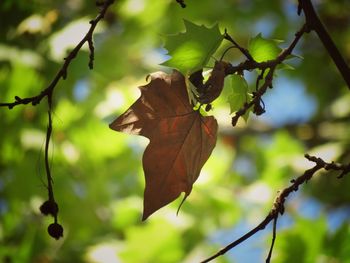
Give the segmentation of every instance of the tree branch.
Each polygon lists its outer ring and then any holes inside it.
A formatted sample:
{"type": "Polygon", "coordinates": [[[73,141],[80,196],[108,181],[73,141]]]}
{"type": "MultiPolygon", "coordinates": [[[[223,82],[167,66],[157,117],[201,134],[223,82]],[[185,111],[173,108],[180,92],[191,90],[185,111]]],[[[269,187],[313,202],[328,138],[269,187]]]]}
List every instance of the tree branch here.
{"type": "Polygon", "coordinates": [[[54,89],[61,78],[66,80],[67,74],[67,70],[69,66],[72,61],[77,55],[83,45],[87,42],[89,46],[90,53],[89,58],[89,68],[91,69],[93,68],[94,52],[93,41],[92,37],[96,26],[103,17],[104,17],[107,10],[111,4],[113,4],[114,0],[106,0],[103,4],[99,13],[94,19],[89,22],[91,26],[88,31],[84,37],[68,55],[64,60],[63,64],[49,85],[37,95],[32,97],[22,98],[15,96],[15,101],[7,103],[0,103],[0,107],[7,107],[11,109],[16,106],[22,104],[30,104],[35,105],[39,104],[44,97],[51,97],[54,89]]]}
{"type": "Polygon", "coordinates": [[[339,51],[332,39],[319,18],[316,13],[313,6],[311,0],[299,0],[299,4],[298,11],[299,15],[301,10],[304,12],[307,24],[310,29],[315,31],[338,69],[350,90],[350,69],[345,60],[339,51]]]}
{"type": "Polygon", "coordinates": [[[259,69],[263,70],[269,68],[276,67],[277,65],[282,63],[288,56],[292,54],[292,52],[304,33],[310,32],[309,31],[306,23],[295,33],[295,37],[289,46],[280,53],[275,59],[262,62],[257,62],[253,60],[248,59],[234,67],[231,63],[228,68],[227,66],[226,71],[225,70],[226,75],[234,74],[238,72],[241,72],[245,70],[259,69]]]}
{"type": "MultiPolygon", "coordinates": [[[[277,220],[278,215],[284,213],[284,205],[287,197],[293,192],[298,190],[300,186],[310,180],[318,170],[322,169],[329,170],[342,171],[338,178],[342,178],[346,174],[350,173],[350,163],[346,165],[339,164],[333,163],[335,162],[328,163],[321,159],[307,154],[304,156],[310,161],[315,163],[315,166],[310,169],[306,170],[303,174],[295,179],[291,180],[292,185],[280,191],[275,200],[272,208],[269,213],[266,217],[260,224],[250,231],[225,247],[212,256],[202,261],[202,263],[209,262],[214,259],[224,254],[261,230],[265,229],[266,226],[273,220],[277,220]]],[[[270,249],[272,251],[273,242],[270,249]]],[[[274,236],[273,240],[276,238],[274,236]]],[[[266,259],[268,260],[270,256],[266,259]]]]}
{"type": "MultiPolygon", "coordinates": [[[[245,114],[253,105],[254,107],[254,114],[261,115],[265,110],[260,106],[261,98],[265,93],[268,87],[272,87],[273,75],[276,67],[280,64],[290,55],[291,55],[295,47],[301,38],[304,33],[308,32],[308,28],[306,24],[304,24],[299,31],[295,32],[295,37],[289,46],[280,53],[275,59],[259,63],[254,60],[249,58],[245,61],[236,66],[229,64],[225,72],[226,75],[233,74],[244,71],[245,70],[260,69],[264,72],[265,70],[270,69],[266,76],[264,84],[260,87],[261,88],[257,87],[257,91],[253,93],[253,99],[249,102],[245,103],[243,107],[236,112],[232,119],[232,126],[235,126],[239,118],[245,114]]],[[[257,85],[263,77],[263,75],[260,75],[257,80],[257,85]]],[[[240,49],[243,54],[247,53],[251,57],[248,51],[240,49]]],[[[232,43],[236,43],[233,39],[232,43]]],[[[229,37],[227,33],[225,34],[229,37]]]]}
{"type": "Polygon", "coordinates": [[[272,86],[273,75],[274,73],[275,67],[271,68],[270,68],[268,73],[263,84],[257,91],[253,93],[253,99],[249,102],[245,103],[243,107],[237,111],[236,111],[234,116],[232,118],[232,126],[236,125],[239,118],[243,116],[249,109],[250,108],[254,106],[254,111],[257,115],[261,115],[262,114],[264,110],[260,108],[260,104],[261,98],[265,93],[268,88],[272,86]]]}

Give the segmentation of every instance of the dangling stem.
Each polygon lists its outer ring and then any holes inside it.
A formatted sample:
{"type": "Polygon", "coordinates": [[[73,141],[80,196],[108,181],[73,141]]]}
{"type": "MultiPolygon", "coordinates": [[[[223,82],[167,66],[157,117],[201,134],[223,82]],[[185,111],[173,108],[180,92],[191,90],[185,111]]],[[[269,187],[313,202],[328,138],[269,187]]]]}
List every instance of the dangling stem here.
{"type": "Polygon", "coordinates": [[[48,116],[48,124],[46,136],[45,145],[45,165],[47,180],[47,184],[49,200],[52,201],[54,201],[54,197],[52,183],[53,180],[52,179],[50,168],[49,157],[49,147],[52,130],[52,123],[51,108],[49,105],[48,116]]]}

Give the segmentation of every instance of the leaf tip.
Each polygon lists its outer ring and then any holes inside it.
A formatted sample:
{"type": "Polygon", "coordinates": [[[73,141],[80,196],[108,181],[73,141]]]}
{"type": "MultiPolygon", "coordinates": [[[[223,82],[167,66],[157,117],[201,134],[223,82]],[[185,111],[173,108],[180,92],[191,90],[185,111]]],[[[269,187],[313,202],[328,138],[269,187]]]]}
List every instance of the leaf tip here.
{"type": "Polygon", "coordinates": [[[150,215],[146,215],[144,212],[142,216],[142,221],[144,222],[149,216],[150,215]]]}
{"type": "Polygon", "coordinates": [[[149,206],[148,208],[146,202],[144,202],[144,207],[142,217],[142,221],[146,221],[153,213],[159,209],[160,208],[156,209],[151,209],[149,206]]]}

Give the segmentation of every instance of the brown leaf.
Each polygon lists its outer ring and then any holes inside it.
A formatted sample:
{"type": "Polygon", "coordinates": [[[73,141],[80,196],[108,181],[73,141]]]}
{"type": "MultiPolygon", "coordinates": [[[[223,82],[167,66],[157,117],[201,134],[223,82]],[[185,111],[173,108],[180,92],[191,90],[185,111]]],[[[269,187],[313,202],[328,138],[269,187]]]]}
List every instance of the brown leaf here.
{"type": "Polygon", "coordinates": [[[216,61],[213,69],[207,81],[204,84],[203,81],[202,70],[194,72],[189,78],[192,84],[196,87],[198,95],[198,101],[202,104],[208,104],[215,100],[221,93],[224,85],[224,80],[226,75],[225,71],[229,64],[223,61],[216,61]]]}
{"type": "Polygon", "coordinates": [[[144,195],[144,204],[143,221],[157,210],[178,198],[181,192],[185,192],[185,198],[189,195],[202,167],[210,155],[216,143],[217,123],[214,117],[203,117],[198,111],[194,111],[189,101],[184,77],[179,71],[174,71],[171,75],[161,72],[151,74],[151,83],[140,87],[141,97],[123,114],[110,124],[110,128],[118,131],[145,136],[151,140],[145,151],[143,157],[143,167],[145,175],[146,185],[144,195]]]}

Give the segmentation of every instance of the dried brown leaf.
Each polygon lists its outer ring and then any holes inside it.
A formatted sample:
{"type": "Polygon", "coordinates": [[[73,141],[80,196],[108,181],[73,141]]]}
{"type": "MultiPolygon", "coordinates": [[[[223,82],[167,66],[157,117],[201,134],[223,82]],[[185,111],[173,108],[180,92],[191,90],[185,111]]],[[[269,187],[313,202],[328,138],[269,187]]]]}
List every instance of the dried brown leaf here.
{"type": "Polygon", "coordinates": [[[140,87],[141,97],[123,114],[116,119],[110,126],[113,130],[145,136],[151,140],[145,151],[143,157],[143,167],[145,175],[146,185],[144,195],[144,205],[143,220],[162,207],[176,199],[184,191],[186,197],[190,194],[193,184],[197,179],[204,164],[207,160],[216,144],[217,128],[217,122],[214,117],[204,117],[198,111],[194,111],[189,101],[184,77],[179,71],[174,71],[171,75],[161,72],[152,74],[150,84],[140,87]]]}

